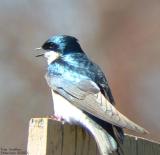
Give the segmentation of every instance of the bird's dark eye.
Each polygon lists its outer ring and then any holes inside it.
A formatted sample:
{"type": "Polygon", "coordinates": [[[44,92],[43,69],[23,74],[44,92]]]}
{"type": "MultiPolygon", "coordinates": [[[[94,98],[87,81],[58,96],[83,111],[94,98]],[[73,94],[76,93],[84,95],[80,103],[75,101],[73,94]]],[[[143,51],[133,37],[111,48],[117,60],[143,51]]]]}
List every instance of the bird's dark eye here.
{"type": "Polygon", "coordinates": [[[48,42],[46,43],[41,47],[45,50],[56,50],[58,48],[57,45],[52,42],[48,42]]]}

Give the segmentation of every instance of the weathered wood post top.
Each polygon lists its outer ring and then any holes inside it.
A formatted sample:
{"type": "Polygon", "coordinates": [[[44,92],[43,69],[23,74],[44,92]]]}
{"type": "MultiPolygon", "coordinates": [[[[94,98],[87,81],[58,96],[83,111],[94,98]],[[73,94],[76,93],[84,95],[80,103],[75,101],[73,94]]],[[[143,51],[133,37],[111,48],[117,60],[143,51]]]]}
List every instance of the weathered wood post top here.
{"type": "MultiPolygon", "coordinates": [[[[89,133],[80,127],[72,125],[66,124],[63,125],[59,122],[46,118],[33,118],[30,120],[29,127],[28,144],[27,149],[28,151],[28,155],[100,155],[95,141],[89,133]]],[[[152,142],[148,140],[127,135],[125,137],[124,145],[123,147],[125,155],[160,155],[160,144],[158,143],[152,142]]],[[[116,153],[113,154],[116,155],[116,153]]]]}

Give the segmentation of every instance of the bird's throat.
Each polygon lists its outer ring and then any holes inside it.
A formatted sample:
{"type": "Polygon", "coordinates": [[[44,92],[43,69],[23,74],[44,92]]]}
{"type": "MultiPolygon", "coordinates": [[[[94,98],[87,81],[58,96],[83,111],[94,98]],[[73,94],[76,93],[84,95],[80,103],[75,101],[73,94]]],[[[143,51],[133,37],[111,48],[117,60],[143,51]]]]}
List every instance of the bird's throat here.
{"type": "Polygon", "coordinates": [[[52,63],[54,61],[60,57],[60,54],[57,52],[53,51],[49,51],[44,54],[45,58],[47,58],[48,65],[52,63]]]}

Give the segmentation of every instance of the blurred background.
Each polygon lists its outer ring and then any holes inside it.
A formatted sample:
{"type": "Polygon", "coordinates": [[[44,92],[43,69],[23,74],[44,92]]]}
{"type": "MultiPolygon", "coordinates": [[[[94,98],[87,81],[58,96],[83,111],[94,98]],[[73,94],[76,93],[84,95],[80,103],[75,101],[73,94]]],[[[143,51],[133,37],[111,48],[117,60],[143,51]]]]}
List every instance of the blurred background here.
{"type": "Polygon", "coordinates": [[[45,80],[44,75],[46,71],[46,63],[43,58],[36,58],[34,49],[41,46],[44,41],[53,35],[62,34],[72,35],[78,38],[83,48],[86,52],[96,63],[100,65],[108,78],[113,95],[115,99],[117,108],[124,114],[150,131],[150,135],[140,135],[160,142],[160,139],[160,85],[160,1],[154,0],[104,0],[100,1],[94,0],[44,0],[13,0],[0,0],[0,84],[0,147],[15,147],[26,148],[28,129],[28,123],[31,117],[43,117],[52,113],[52,100],[50,92],[45,80]]]}

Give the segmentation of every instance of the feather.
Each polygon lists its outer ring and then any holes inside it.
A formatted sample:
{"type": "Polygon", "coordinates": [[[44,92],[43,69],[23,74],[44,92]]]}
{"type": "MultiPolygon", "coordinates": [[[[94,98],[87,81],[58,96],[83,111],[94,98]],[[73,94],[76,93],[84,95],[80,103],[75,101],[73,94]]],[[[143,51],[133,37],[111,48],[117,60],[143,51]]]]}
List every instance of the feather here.
{"type": "MultiPolygon", "coordinates": [[[[87,81],[88,85],[90,84],[90,86],[86,87],[82,87],[83,85],[82,86],[83,81],[81,79],[81,85],[78,84],[80,83],[75,83],[71,81],[67,80],[62,77],[56,76],[52,76],[52,80],[51,81],[50,77],[46,76],[46,79],[49,85],[53,90],[57,92],[69,101],[75,106],[103,120],[112,124],[120,127],[129,129],[137,132],[144,133],[148,133],[148,131],[138,125],[119,112],[104,96],[100,91],[96,85],[95,83],[87,81]]],[[[83,83],[86,83],[85,79],[83,83]]]]}

